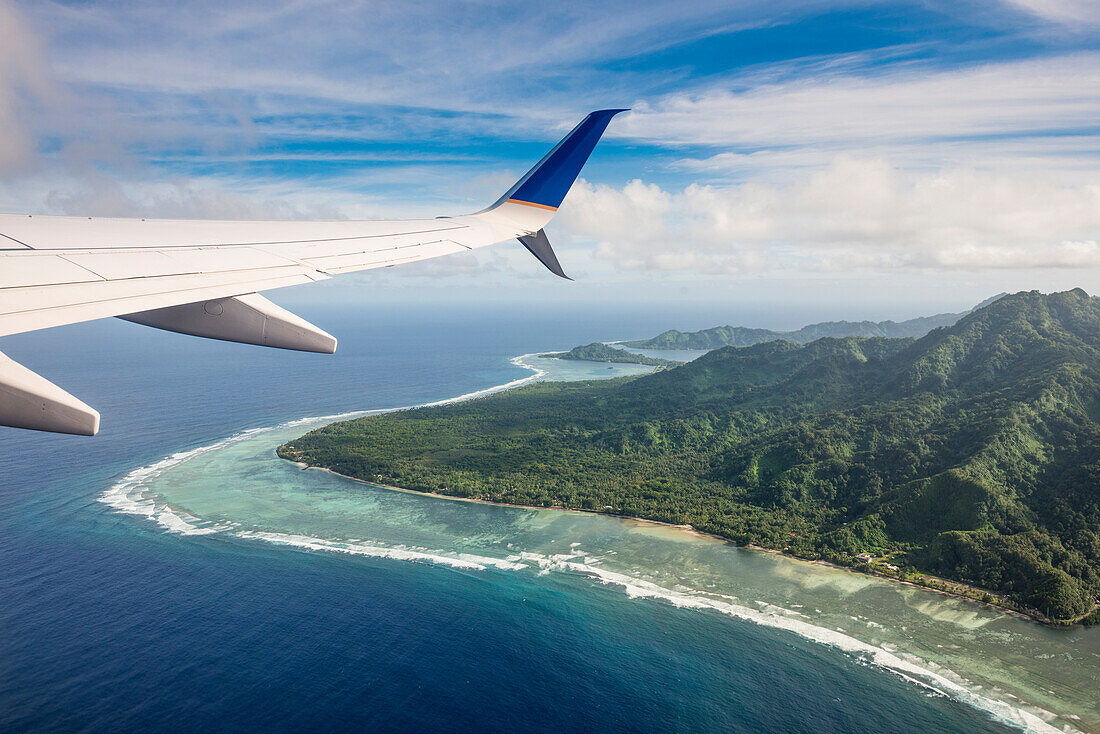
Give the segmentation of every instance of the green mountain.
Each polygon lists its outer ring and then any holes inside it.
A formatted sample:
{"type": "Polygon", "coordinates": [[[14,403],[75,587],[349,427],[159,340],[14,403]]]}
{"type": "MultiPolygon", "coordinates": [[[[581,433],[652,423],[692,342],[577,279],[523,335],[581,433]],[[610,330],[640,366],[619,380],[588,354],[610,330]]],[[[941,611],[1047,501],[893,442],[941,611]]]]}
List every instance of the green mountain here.
{"type": "MultiPolygon", "coordinates": [[[[707,350],[720,348],[724,346],[750,346],[754,344],[781,339],[803,344],[825,337],[841,338],[852,336],[898,338],[923,336],[934,329],[953,325],[966,314],[945,313],[898,322],[889,320],[880,322],[864,321],[833,321],[808,325],[794,331],[776,331],[767,329],[727,326],[720,326],[694,332],[666,331],[654,338],[623,342],[627,347],[650,349],[688,349],[707,350]]],[[[974,310],[990,304],[1006,294],[999,294],[977,305],[974,310]]]]}
{"type": "Polygon", "coordinates": [[[1100,302],[1078,290],[1047,295],[1029,291],[1005,297],[917,340],[870,337],[822,338],[804,345],[781,341],[718,349],[684,366],[638,378],[539,385],[471,402],[358,419],[321,428],[280,448],[280,455],[357,477],[418,490],[521,504],[591,509],[685,524],[741,542],[783,549],[800,556],[851,564],[856,553],[889,554],[902,573],[925,572],[987,588],[1038,617],[1067,620],[1089,613],[1100,590],[1100,302]]]}
{"type": "Polygon", "coordinates": [[[670,367],[679,366],[679,362],[636,354],[598,342],[576,347],[566,352],[543,354],[539,356],[552,358],[614,363],[630,363],[663,367],[670,367]]]}

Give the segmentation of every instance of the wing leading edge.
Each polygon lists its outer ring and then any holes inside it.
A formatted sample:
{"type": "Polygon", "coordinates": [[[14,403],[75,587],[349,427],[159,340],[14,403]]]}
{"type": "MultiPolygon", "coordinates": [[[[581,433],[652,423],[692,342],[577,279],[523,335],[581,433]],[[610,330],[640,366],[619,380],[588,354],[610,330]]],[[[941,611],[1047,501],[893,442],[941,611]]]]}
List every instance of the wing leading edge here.
{"type": "MultiPolygon", "coordinates": [[[[613,116],[625,110],[602,110],[591,113],[492,206],[475,214],[426,220],[358,221],[228,221],[123,219],[0,214],[0,336],[114,316],[152,327],[210,338],[306,351],[333,352],[336,338],[258,295],[259,291],[322,280],[345,272],[400,265],[517,239],[557,276],[566,277],[542,229],[554,214],[613,116]]],[[[0,353],[0,425],[93,436],[99,425],[99,413],[50,382],[0,353]]]]}

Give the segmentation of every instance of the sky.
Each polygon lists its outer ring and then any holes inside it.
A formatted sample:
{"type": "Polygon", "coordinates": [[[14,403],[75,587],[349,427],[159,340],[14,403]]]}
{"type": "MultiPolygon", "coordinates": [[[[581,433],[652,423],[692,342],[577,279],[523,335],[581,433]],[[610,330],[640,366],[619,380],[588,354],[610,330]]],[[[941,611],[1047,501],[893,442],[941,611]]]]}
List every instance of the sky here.
{"type": "Polygon", "coordinates": [[[317,302],[568,303],[728,306],[732,323],[741,307],[796,302],[822,318],[903,318],[966,307],[1001,291],[1100,287],[1100,4],[1091,0],[860,1],[851,0],[539,3],[489,1],[355,2],[327,0],[0,2],[0,211],[85,215],[262,219],[419,217],[468,213],[487,206],[591,109],[629,107],[613,123],[547,232],[573,284],[552,277],[517,243],[270,294],[279,303],[317,302]]]}

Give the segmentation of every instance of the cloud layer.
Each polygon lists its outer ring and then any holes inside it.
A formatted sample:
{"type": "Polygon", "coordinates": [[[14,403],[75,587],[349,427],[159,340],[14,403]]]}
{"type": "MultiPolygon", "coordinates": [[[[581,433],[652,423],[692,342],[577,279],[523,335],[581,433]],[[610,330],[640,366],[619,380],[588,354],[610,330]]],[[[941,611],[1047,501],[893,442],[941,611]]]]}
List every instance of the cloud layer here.
{"type": "Polygon", "coordinates": [[[709,159],[714,163],[740,163],[748,153],[776,151],[790,155],[796,150],[804,165],[821,164],[823,155],[833,156],[838,150],[900,149],[916,164],[938,153],[977,161],[999,155],[999,165],[1031,153],[1059,165],[1080,155],[1082,146],[1095,156],[1100,114],[1100,53],[1078,53],[1059,57],[985,64],[969,68],[931,71],[902,64],[887,75],[822,68],[814,74],[780,82],[743,79],[741,90],[717,86],[691,94],[672,94],[643,105],[624,121],[622,134],[652,141],[674,141],[732,149],[709,159]]]}
{"type": "Polygon", "coordinates": [[[1100,266],[1100,251],[1095,240],[1100,229],[1100,175],[1091,183],[1066,186],[1055,180],[995,174],[968,169],[946,169],[932,173],[912,173],[893,166],[885,160],[840,155],[825,168],[789,184],[750,183],[721,187],[694,184],[674,192],[636,179],[622,188],[584,183],[571,195],[561,217],[572,233],[597,240],[597,256],[625,268],[734,273],[765,270],[891,270],[900,268],[983,269],[1100,266]]]}

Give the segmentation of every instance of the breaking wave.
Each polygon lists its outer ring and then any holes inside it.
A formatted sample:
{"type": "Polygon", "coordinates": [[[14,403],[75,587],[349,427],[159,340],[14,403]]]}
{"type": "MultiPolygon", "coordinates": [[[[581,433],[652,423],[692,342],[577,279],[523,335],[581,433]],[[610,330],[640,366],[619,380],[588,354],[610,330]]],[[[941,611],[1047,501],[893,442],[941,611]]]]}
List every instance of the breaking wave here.
{"type": "Polygon", "coordinates": [[[998,721],[1028,732],[1064,732],[1070,730],[1057,728],[1048,722],[1055,716],[1047,711],[1030,711],[978,693],[970,688],[965,680],[951,672],[916,656],[899,653],[860,640],[838,630],[833,630],[808,622],[805,614],[761,602],[755,608],[736,603],[736,598],[723,595],[721,599],[688,590],[672,590],[642,579],[600,567],[580,553],[547,556],[534,553],[520,553],[508,558],[517,562],[524,561],[539,568],[541,573],[566,571],[586,576],[604,585],[621,588],[630,598],[658,599],[682,608],[708,610],[771,628],[792,632],[810,641],[840,649],[860,662],[886,670],[937,695],[944,696],[986,712],[998,721]]]}
{"type": "Polygon", "coordinates": [[[271,426],[247,429],[207,445],[176,453],[153,463],[132,470],[101,494],[98,499],[118,512],[146,518],[155,522],[169,532],[188,535],[203,535],[222,532],[234,532],[238,537],[251,538],[315,549],[437,563],[466,568],[504,567],[498,559],[466,557],[405,548],[384,548],[362,543],[348,543],[289,535],[240,530],[234,523],[213,523],[194,516],[182,509],[171,505],[160,495],[149,488],[151,482],[168,471],[195,457],[253,438],[261,434],[314,424],[423,407],[432,407],[470,400],[518,387],[546,376],[548,371],[530,363],[535,353],[514,357],[510,361],[513,365],[529,370],[532,374],[509,382],[442,400],[415,405],[383,409],[370,409],[296,419],[271,426]]]}

